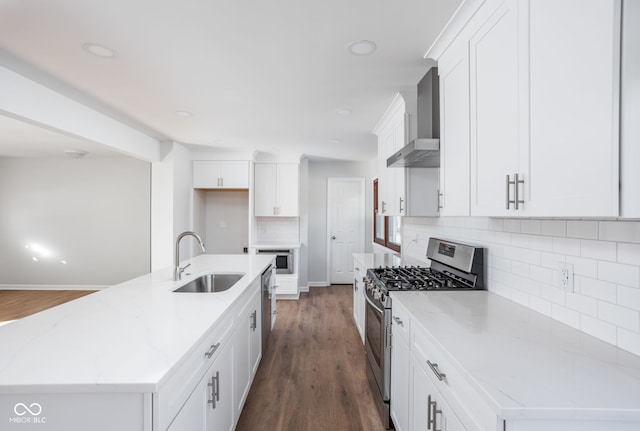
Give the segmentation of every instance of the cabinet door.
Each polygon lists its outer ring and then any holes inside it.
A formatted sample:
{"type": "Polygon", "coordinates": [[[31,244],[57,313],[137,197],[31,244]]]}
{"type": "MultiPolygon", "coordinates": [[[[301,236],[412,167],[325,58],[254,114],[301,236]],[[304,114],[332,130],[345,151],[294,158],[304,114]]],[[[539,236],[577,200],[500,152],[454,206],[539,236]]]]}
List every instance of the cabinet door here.
{"type": "Polygon", "coordinates": [[[261,163],[254,166],[254,212],[255,216],[274,216],[276,212],[276,164],[265,164],[261,163]]]}
{"type": "Polygon", "coordinates": [[[249,360],[251,380],[257,371],[262,355],[262,310],[261,293],[256,296],[253,302],[252,310],[250,314],[249,337],[249,360]]]}
{"type": "Polygon", "coordinates": [[[249,165],[247,161],[220,161],[220,170],[221,188],[240,189],[247,189],[249,186],[249,165]]]}
{"type": "Polygon", "coordinates": [[[440,215],[445,216],[467,216],[471,213],[469,208],[470,198],[470,187],[469,174],[470,166],[469,113],[469,77],[468,44],[462,41],[453,46],[440,57],[438,64],[440,91],[441,126],[441,138],[440,153],[441,157],[439,197],[440,215]]]}
{"type": "Polygon", "coordinates": [[[432,381],[427,375],[426,371],[412,355],[410,362],[410,370],[412,383],[411,388],[411,421],[413,430],[463,431],[465,431],[465,428],[442,397],[432,381]]]}
{"type": "Polygon", "coordinates": [[[250,388],[253,376],[258,366],[261,356],[261,334],[260,330],[261,326],[261,311],[260,306],[261,302],[261,293],[259,289],[246,307],[241,312],[238,318],[238,322],[234,336],[234,362],[235,384],[234,390],[235,394],[235,401],[236,417],[239,417],[250,388]]]}
{"type": "Polygon", "coordinates": [[[405,431],[410,429],[409,426],[410,365],[410,354],[408,344],[397,331],[397,325],[392,325],[393,330],[392,341],[391,380],[391,386],[390,405],[391,415],[396,431],[405,431]]]}
{"type": "MultiPolygon", "coordinates": [[[[405,186],[406,168],[395,167],[397,168],[390,168],[393,179],[391,186],[390,207],[392,215],[397,215],[401,216],[406,214],[406,205],[407,207],[405,186]]],[[[388,154],[390,155],[401,149],[406,143],[406,135],[407,129],[406,119],[408,118],[404,112],[400,112],[394,117],[393,124],[393,150],[388,154]]]]}
{"type": "Polygon", "coordinates": [[[497,216],[514,215],[513,210],[506,210],[507,192],[506,175],[511,175],[518,172],[518,165],[520,133],[526,132],[525,123],[521,129],[520,94],[520,85],[519,74],[522,51],[519,45],[519,17],[517,0],[505,0],[470,40],[470,73],[472,78],[470,83],[471,137],[471,215],[497,216]]]}
{"type": "Polygon", "coordinates": [[[395,179],[392,168],[387,168],[386,163],[387,157],[392,154],[394,146],[394,129],[388,125],[381,133],[379,137],[379,155],[378,190],[378,207],[380,212],[384,215],[394,215],[394,211],[392,199],[393,190],[395,187],[395,179]]]}
{"type": "Polygon", "coordinates": [[[206,430],[229,431],[233,429],[235,424],[234,419],[234,409],[233,386],[234,375],[233,365],[234,351],[232,342],[228,342],[223,347],[223,349],[218,357],[212,365],[209,373],[202,386],[205,390],[206,398],[206,430]]]}
{"type": "Polygon", "coordinates": [[[277,187],[277,216],[298,216],[299,214],[298,204],[299,200],[299,184],[299,164],[277,164],[277,177],[276,181],[277,187]]]}
{"type": "Polygon", "coordinates": [[[520,214],[530,216],[618,216],[619,142],[618,124],[620,56],[620,0],[536,0],[529,2],[530,90],[530,143],[528,161],[530,171],[524,185],[526,202],[520,214]]]}
{"type": "Polygon", "coordinates": [[[208,376],[204,380],[200,382],[171,424],[166,431],[206,431],[207,403],[207,397],[211,392],[207,384],[209,381],[208,376]]]}
{"type": "Polygon", "coordinates": [[[219,188],[221,187],[220,174],[220,163],[217,161],[193,161],[193,188],[199,188],[208,189],[219,188]]]}

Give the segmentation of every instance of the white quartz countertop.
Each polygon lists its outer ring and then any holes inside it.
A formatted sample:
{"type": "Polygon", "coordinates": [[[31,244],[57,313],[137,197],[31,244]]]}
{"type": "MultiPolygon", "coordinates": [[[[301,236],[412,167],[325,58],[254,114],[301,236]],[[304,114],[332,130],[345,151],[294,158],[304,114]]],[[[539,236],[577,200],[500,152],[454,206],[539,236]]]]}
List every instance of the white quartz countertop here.
{"type": "Polygon", "coordinates": [[[155,392],[161,383],[216,322],[220,320],[248,287],[273,260],[273,256],[249,255],[202,255],[181,264],[192,263],[182,281],[172,281],[173,268],[167,268],[128,281],[0,327],[0,393],[104,392],[155,392]],[[228,291],[214,293],[173,293],[174,289],[199,276],[211,272],[241,272],[247,274],[228,291]]]}
{"type": "Polygon", "coordinates": [[[624,351],[545,316],[487,291],[459,292],[392,292],[391,296],[394,304],[399,302],[414,316],[419,324],[463,371],[469,383],[503,419],[517,418],[631,419],[640,421],[640,357],[624,351]]]}

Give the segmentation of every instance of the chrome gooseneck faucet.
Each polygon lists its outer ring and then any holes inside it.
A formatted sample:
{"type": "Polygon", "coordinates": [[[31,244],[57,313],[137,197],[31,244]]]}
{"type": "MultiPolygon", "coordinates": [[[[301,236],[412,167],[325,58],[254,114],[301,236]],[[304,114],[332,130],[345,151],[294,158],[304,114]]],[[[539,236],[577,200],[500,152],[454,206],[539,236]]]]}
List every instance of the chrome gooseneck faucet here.
{"type": "Polygon", "coordinates": [[[184,267],[180,268],[179,247],[181,239],[187,236],[193,236],[198,242],[200,246],[202,253],[206,252],[205,246],[200,236],[192,231],[185,231],[178,236],[176,240],[175,251],[174,281],[180,280],[182,274],[187,267],[191,265],[190,263],[184,267]]]}

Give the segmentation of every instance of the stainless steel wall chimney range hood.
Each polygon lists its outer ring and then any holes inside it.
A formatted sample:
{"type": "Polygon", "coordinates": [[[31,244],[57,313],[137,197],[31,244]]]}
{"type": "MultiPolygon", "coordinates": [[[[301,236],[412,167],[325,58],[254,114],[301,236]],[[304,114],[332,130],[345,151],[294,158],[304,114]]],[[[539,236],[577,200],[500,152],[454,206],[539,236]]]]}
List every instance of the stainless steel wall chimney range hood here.
{"type": "Polygon", "coordinates": [[[418,84],[417,113],[417,134],[418,138],[412,141],[387,159],[387,167],[411,167],[436,168],[440,166],[440,149],[439,128],[440,124],[439,111],[439,84],[437,68],[433,67],[426,74],[418,84]]]}

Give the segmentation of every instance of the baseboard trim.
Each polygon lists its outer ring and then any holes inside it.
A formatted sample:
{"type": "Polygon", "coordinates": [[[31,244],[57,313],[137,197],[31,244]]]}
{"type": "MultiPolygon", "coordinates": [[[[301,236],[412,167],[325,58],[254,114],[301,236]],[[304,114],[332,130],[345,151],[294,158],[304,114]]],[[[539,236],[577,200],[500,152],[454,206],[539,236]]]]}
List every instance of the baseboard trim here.
{"type": "Polygon", "coordinates": [[[102,290],[111,287],[106,285],[27,285],[5,284],[0,284],[0,290],[102,290]]]}
{"type": "Polygon", "coordinates": [[[307,288],[312,287],[326,287],[330,285],[331,284],[325,281],[320,281],[318,282],[308,282],[307,284],[307,288]]]}

